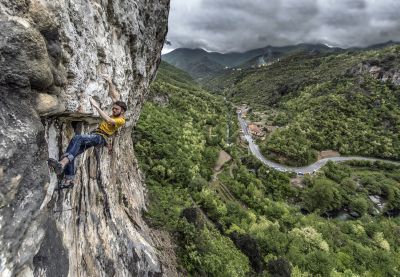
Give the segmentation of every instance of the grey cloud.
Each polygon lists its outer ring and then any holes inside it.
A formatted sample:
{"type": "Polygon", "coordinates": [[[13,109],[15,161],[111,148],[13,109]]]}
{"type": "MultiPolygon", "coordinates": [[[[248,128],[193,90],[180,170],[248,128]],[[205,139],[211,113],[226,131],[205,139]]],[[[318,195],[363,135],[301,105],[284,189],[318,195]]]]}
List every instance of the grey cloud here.
{"type": "MultiPolygon", "coordinates": [[[[242,13],[246,13],[252,16],[259,16],[264,17],[273,15],[281,6],[281,0],[269,0],[267,5],[264,0],[251,0],[253,1],[235,0],[228,1],[226,0],[201,0],[201,7],[205,9],[211,9],[217,11],[222,11],[230,13],[230,12],[241,11],[242,13]]],[[[224,13],[220,13],[221,16],[224,16],[224,13]]]]}
{"type": "Polygon", "coordinates": [[[321,23],[328,25],[326,26],[331,26],[332,28],[337,27],[345,27],[351,28],[354,26],[359,26],[363,25],[368,24],[369,20],[368,16],[369,15],[364,12],[356,12],[358,13],[350,12],[345,12],[341,13],[335,13],[324,15],[323,18],[320,18],[321,23]],[[363,23],[365,24],[360,24],[363,23]]]}
{"type": "Polygon", "coordinates": [[[350,9],[362,10],[366,8],[367,6],[367,4],[365,0],[334,0],[336,1],[330,0],[331,4],[332,5],[339,4],[338,6],[344,7],[350,9]]]}
{"type": "Polygon", "coordinates": [[[342,47],[359,46],[365,46],[390,40],[400,40],[400,1],[396,0],[275,0],[171,0],[170,24],[168,38],[174,48],[182,47],[197,48],[204,48],[208,50],[224,52],[235,51],[244,51],[268,45],[278,46],[308,42],[313,43],[319,42],[342,47]]]}

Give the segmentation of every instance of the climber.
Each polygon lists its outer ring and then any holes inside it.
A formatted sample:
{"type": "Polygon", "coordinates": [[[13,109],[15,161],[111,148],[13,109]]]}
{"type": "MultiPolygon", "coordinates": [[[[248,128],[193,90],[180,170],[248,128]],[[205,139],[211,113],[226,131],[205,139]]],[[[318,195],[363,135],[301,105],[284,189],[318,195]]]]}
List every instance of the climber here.
{"type": "Polygon", "coordinates": [[[91,147],[100,146],[109,146],[109,154],[112,146],[109,142],[110,137],[117,131],[117,129],[125,124],[125,120],[124,115],[127,109],[127,105],[123,102],[119,100],[119,94],[116,90],[110,78],[104,77],[108,84],[109,88],[109,96],[113,99],[112,116],[107,115],[99,106],[97,102],[91,97],[89,99],[90,103],[98,112],[103,119],[103,120],[95,130],[89,134],[79,135],[75,135],[69,144],[65,152],[59,161],[51,158],[47,160],[49,165],[53,169],[57,175],[62,175],[64,172],[64,178],[62,188],[72,188],[74,185],[73,179],[75,174],[74,165],[75,158],[91,147]]]}

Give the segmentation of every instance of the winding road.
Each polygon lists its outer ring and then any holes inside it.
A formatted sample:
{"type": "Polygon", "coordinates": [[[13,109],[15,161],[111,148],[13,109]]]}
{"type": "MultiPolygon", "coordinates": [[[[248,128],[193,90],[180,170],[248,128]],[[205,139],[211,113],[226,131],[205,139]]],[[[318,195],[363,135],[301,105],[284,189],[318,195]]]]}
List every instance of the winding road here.
{"type": "Polygon", "coordinates": [[[356,156],[338,157],[325,158],[318,161],[310,165],[302,167],[293,167],[280,164],[269,160],[264,157],[261,153],[258,146],[254,142],[251,136],[248,131],[248,127],[246,121],[241,117],[241,113],[238,113],[238,119],[245,138],[248,142],[251,152],[262,162],[266,165],[275,169],[282,172],[293,172],[299,175],[310,174],[314,173],[322,167],[329,161],[339,162],[353,160],[376,161],[381,161],[395,164],[400,165],[400,163],[388,160],[356,156]]]}

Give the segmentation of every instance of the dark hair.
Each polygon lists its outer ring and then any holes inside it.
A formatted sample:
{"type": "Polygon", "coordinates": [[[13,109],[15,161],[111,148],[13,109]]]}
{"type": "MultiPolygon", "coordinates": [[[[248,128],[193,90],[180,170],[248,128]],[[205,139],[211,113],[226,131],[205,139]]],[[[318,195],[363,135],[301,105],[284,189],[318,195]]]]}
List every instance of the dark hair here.
{"type": "Polygon", "coordinates": [[[117,101],[113,103],[115,104],[113,105],[117,105],[122,108],[124,112],[127,110],[127,104],[126,106],[125,102],[121,101],[117,101]]]}

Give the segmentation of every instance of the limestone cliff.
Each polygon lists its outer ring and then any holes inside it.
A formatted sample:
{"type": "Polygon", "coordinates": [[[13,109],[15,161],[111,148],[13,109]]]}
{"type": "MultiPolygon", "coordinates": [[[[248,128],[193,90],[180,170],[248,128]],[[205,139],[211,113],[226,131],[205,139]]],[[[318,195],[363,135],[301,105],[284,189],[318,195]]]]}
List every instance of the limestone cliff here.
{"type": "Polygon", "coordinates": [[[146,276],[173,275],[173,271],[163,260],[166,255],[156,250],[157,238],[140,216],[145,208],[145,188],[134,156],[131,138],[131,130],[137,120],[146,97],[148,87],[155,75],[166,33],[170,0],[1,0],[0,5],[0,276],[146,276]],[[111,76],[124,101],[128,103],[127,125],[115,140],[114,151],[110,156],[105,149],[90,149],[77,160],[77,184],[72,190],[54,191],[57,184],[57,177],[49,171],[45,163],[48,157],[58,158],[74,134],[88,132],[97,126],[98,114],[90,107],[88,96],[96,96],[103,107],[109,111],[111,101],[102,75],[111,76]]]}

